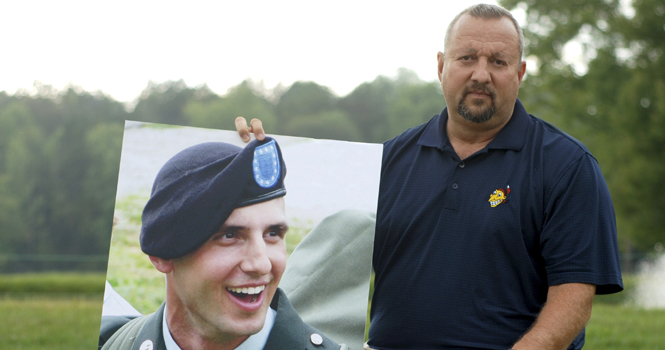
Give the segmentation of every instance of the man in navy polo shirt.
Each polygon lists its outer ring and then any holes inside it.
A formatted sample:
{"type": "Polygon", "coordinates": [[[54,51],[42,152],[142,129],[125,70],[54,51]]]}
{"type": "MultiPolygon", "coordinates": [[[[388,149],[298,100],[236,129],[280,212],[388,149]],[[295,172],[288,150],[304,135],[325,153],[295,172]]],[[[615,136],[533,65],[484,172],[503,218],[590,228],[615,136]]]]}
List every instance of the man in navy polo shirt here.
{"type": "MultiPolygon", "coordinates": [[[[373,263],[376,275],[368,346],[374,349],[581,349],[584,343],[584,325],[590,319],[593,295],[618,292],[623,289],[619,265],[615,218],[610,196],[596,160],[582,144],[543,121],[527,113],[516,97],[527,65],[522,59],[523,39],[518,23],[507,10],[493,5],[475,5],[460,13],[448,27],[443,52],[438,53],[439,78],[448,108],[424,125],[408,130],[384,145],[373,263]]],[[[260,122],[252,121],[250,129],[241,118],[237,123],[242,136],[249,130],[263,134],[260,122]]]]}

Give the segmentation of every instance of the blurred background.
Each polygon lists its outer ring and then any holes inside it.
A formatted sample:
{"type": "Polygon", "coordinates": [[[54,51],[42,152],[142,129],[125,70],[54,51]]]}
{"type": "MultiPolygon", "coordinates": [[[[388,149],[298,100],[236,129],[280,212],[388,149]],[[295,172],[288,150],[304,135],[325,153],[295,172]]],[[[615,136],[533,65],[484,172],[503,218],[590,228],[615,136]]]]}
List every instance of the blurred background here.
{"type": "MultiPolygon", "coordinates": [[[[144,2],[28,1],[1,5],[0,29],[3,33],[0,78],[0,314],[4,315],[0,329],[0,343],[17,348],[90,349],[96,342],[112,224],[124,120],[131,120],[233,130],[235,117],[260,118],[270,134],[380,143],[436,115],[446,106],[436,79],[436,52],[442,50],[445,29],[453,16],[474,2],[429,1],[389,4],[376,1],[339,1],[324,5],[304,1],[256,2],[229,5],[215,2],[144,2]]],[[[664,258],[665,229],[665,6],[664,0],[502,0],[497,3],[512,11],[525,30],[527,71],[519,96],[529,112],[549,122],[585,143],[599,162],[614,198],[626,292],[598,299],[588,332],[586,349],[657,348],[665,343],[665,262],[664,258]]]]}

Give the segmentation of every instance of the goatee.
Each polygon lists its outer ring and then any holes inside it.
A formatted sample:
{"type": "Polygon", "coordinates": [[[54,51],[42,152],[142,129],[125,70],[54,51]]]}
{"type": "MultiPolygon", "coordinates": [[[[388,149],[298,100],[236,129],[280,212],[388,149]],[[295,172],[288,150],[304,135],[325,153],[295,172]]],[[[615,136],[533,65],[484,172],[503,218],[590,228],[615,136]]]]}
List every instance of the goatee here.
{"type": "Polygon", "coordinates": [[[482,123],[491,119],[495,111],[494,100],[495,92],[484,84],[474,83],[472,86],[465,89],[463,97],[459,102],[457,112],[466,120],[475,123],[482,123]],[[490,107],[482,108],[483,101],[476,101],[475,105],[481,109],[479,111],[475,112],[468,106],[464,103],[465,97],[472,91],[481,91],[489,95],[491,99],[491,103],[490,107]]]}

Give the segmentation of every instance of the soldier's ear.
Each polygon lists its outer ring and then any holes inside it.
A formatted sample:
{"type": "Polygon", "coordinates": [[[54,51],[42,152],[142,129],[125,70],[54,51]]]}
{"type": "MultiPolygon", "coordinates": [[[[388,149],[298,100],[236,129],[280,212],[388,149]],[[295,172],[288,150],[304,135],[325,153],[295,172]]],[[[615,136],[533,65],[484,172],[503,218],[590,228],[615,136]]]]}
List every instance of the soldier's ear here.
{"type": "Polygon", "coordinates": [[[170,273],[173,269],[173,260],[171,259],[168,260],[153,256],[149,256],[149,258],[154,267],[159,271],[163,273],[170,273]]]}

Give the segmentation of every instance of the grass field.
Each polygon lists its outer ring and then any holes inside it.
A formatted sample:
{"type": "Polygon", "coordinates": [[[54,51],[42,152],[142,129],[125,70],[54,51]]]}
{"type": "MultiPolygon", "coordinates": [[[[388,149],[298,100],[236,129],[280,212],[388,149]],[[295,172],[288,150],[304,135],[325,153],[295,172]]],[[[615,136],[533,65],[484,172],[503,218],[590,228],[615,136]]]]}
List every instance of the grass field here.
{"type": "Polygon", "coordinates": [[[98,341],[101,310],[102,294],[97,297],[76,297],[58,298],[48,297],[12,298],[4,297],[0,298],[0,345],[1,349],[27,350],[48,349],[53,350],[88,349],[96,349],[98,341]]]}
{"type": "Polygon", "coordinates": [[[593,309],[592,316],[587,328],[585,350],[625,350],[630,349],[648,350],[665,349],[665,309],[647,310],[620,304],[613,304],[595,303],[593,309]]]}
{"type": "MultiPolygon", "coordinates": [[[[103,285],[104,275],[46,274],[43,279],[38,275],[0,275],[0,345],[0,349],[26,350],[39,349],[95,349],[97,344],[103,294],[100,290],[103,285]],[[47,288],[59,279],[59,289],[47,288]],[[69,281],[70,288],[66,287],[67,283],[61,281],[69,281]],[[85,292],[80,291],[86,286],[85,292]]],[[[585,350],[619,350],[634,349],[645,350],[665,348],[665,310],[646,310],[627,304],[628,296],[637,281],[633,278],[626,278],[627,291],[617,295],[597,298],[594,304],[592,317],[587,329],[587,338],[585,350]]]]}
{"type": "Polygon", "coordinates": [[[61,350],[70,349],[97,349],[105,274],[101,273],[42,273],[36,274],[0,275],[0,337],[0,349],[28,350],[45,349],[61,350]]]}

